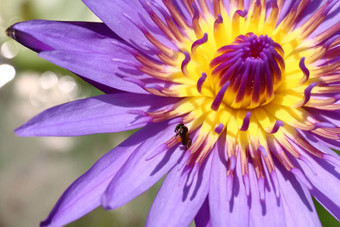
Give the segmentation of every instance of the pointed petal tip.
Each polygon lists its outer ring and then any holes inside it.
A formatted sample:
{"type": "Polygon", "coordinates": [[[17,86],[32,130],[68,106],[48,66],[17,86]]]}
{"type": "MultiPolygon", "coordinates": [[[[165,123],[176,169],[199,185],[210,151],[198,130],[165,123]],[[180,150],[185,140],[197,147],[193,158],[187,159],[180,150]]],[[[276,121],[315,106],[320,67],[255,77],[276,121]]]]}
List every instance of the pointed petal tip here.
{"type": "Polygon", "coordinates": [[[54,216],[50,214],[46,219],[40,222],[39,226],[42,227],[51,227],[58,226],[58,223],[56,223],[54,218],[53,218],[54,216]]]}
{"type": "Polygon", "coordinates": [[[23,26],[20,26],[26,22],[18,22],[14,24],[9,27],[5,30],[5,34],[9,37],[19,42],[20,42],[21,38],[20,34],[23,32],[22,29],[19,29],[23,26]]]}
{"type": "Polygon", "coordinates": [[[108,199],[106,194],[104,193],[101,197],[101,206],[104,208],[102,209],[109,210],[111,209],[111,206],[109,204],[109,199],[108,199]]]}
{"type": "Polygon", "coordinates": [[[106,210],[111,210],[116,209],[112,207],[108,204],[104,204],[106,205],[102,204],[102,208],[106,210]]]}
{"type": "Polygon", "coordinates": [[[8,27],[5,31],[5,33],[7,36],[12,38],[18,41],[19,37],[18,34],[22,32],[27,32],[25,31],[30,29],[28,28],[32,28],[32,26],[40,22],[42,20],[28,20],[30,21],[25,21],[17,22],[8,27]]]}
{"type": "Polygon", "coordinates": [[[31,127],[31,125],[27,124],[27,121],[26,123],[20,126],[15,129],[14,130],[14,134],[15,132],[16,136],[22,137],[26,137],[43,136],[49,136],[47,135],[41,135],[37,133],[34,129],[34,128],[31,127]]]}
{"type": "Polygon", "coordinates": [[[17,24],[14,24],[12,25],[6,29],[5,34],[9,37],[15,39],[17,39],[15,37],[15,33],[14,26],[17,24]]]}
{"type": "Polygon", "coordinates": [[[51,223],[50,222],[47,218],[46,220],[42,221],[41,221],[39,226],[41,227],[45,227],[50,226],[51,223]]]}
{"type": "Polygon", "coordinates": [[[106,192],[104,192],[101,197],[101,205],[103,209],[108,210],[112,210],[118,208],[123,205],[125,204],[120,205],[114,204],[114,200],[107,195],[106,192]]]}
{"type": "Polygon", "coordinates": [[[29,135],[27,132],[26,130],[25,132],[23,125],[19,127],[14,130],[14,132],[17,136],[24,137],[28,137],[33,135],[29,135]]]}
{"type": "Polygon", "coordinates": [[[45,220],[41,221],[39,225],[41,227],[54,227],[63,226],[68,223],[61,224],[52,217],[48,216],[45,220]]]}
{"type": "Polygon", "coordinates": [[[19,22],[12,25],[6,29],[5,34],[9,37],[15,40],[21,44],[36,52],[40,52],[42,50],[49,50],[53,49],[37,39],[31,31],[32,27],[38,22],[39,24],[39,20],[30,20],[32,21],[19,22]]]}

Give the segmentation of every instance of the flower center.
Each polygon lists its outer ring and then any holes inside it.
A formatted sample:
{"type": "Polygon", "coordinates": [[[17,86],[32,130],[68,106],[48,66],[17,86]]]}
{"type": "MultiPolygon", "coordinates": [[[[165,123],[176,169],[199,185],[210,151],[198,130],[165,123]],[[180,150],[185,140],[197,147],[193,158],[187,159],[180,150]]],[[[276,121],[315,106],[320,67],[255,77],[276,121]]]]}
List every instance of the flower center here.
{"type": "Polygon", "coordinates": [[[210,67],[213,67],[212,76],[218,76],[221,90],[226,89],[224,95],[223,101],[226,105],[237,109],[239,108],[252,109],[270,102],[274,97],[274,92],[280,84],[285,65],[283,58],[284,52],[280,45],[276,43],[266,35],[257,36],[251,32],[247,34],[238,36],[232,44],[224,46],[217,50],[217,56],[210,63],[210,67]]]}

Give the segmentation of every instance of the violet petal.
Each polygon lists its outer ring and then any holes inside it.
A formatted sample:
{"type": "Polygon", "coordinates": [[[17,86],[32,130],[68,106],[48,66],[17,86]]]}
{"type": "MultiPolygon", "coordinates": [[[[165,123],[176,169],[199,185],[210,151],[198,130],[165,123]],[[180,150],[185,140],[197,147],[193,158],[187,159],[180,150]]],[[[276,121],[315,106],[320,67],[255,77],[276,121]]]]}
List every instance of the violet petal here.
{"type": "Polygon", "coordinates": [[[68,50],[112,54],[115,49],[110,49],[120,42],[123,46],[122,40],[116,40],[120,38],[112,32],[104,23],[92,22],[64,22],[58,21],[36,20],[32,20],[30,21],[22,22],[14,24],[8,29],[8,33],[11,37],[27,47],[37,52],[49,50],[68,50]]]}
{"type": "MultiPolygon", "coordinates": [[[[53,63],[69,70],[72,72],[94,81],[111,87],[119,90],[131,92],[136,93],[148,93],[143,89],[135,84],[128,81],[124,80],[124,76],[128,75],[132,77],[136,75],[140,76],[144,75],[141,72],[136,70],[133,65],[129,66],[125,64],[114,61],[112,55],[105,54],[101,54],[89,52],[83,52],[63,50],[55,50],[53,51],[48,51],[40,52],[39,56],[53,63]]],[[[121,48],[117,48],[115,57],[119,59],[127,57],[126,62],[133,62],[132,55],[125,55],[121,48]]]]}
{"type": "MultiPolygon", "coordinates": [[[[209,186],[209,178],[211,166],[211,159],[212,155],[211,154],[201,166],[195,176],[193,182],[189,185],[187,185],[189,171],[183,173],[183,169],[173,168],[166,177],[152,205],[147,219],[146,226],[188,226],[194,218],[207,197],[209,186]]],[[[179,165],[186,163],[185,157],[179,165]]]]}
{"type": "MultiPolygon", "coordinates": [[[[221,156],[221,152],[225,151],[222,145],[219,149],[220,154],[216,157],[216,150],[215,150],[213,162],[213,170],[211,174],[209,196],[211,215],[211,222],[213,226],[248,226],[250,221],[250,214],[249,199],[246,194],[246,190],[243,181],[240,162],[240,158],[237,158],[237,163],[235,163],[235,170],[234,177],[231,177],[231,175],[227,175],[225,159],[221,156]],[[231,187],[228,187],[227,176],[233,181],[232,191],[230,192],[226,191],[231,187]],[[230,194],[231,198],[229,202],[228,194],[230,194]]],[[[225,145],[225,143],[220,143],[225,145]]]]}
{"type": "Polygon", "coordinates": [[[250,223],[253,223],[254,226],[262,226],[266,225],[271,226],[288,226],[286,223],[286,218],[284,214],[284,208],[283,203],[281,198],[276,198],[274,187],[270,180],[268,182],[269,176],[266,170],[266,178],[264,181],[264,200],[260,200],[259,190],[260,184],[259,186],[259,181],[256,176],[254,167],[251,163],[249,166],[249,170],[250,186],[252,191],[251,195],[250,208],[250,223]]]}
{"type": "Polygon", "coordinates": [[[315,160],[314,158],[310,158],[308,162],[312,165],[313,171],[307,166],[302,161],[298,160],[302,170],[303,170],[307,177],[310,181],[314,188],[311,193],[324,207],[326,209],[340,222],[340,192],[337,186],[339,183],[340,177],[340,173],[335,170],[336,167],[322,159],[315,160]],[[316,174],[312,173],[315,172],[316,174]]]}
{"type": "MultiPolygon", "coordinates": [[[[157,53],[157,49],[153,46],[143,34],[137,27],[134,23],[141,23],[145,26],[147,30],[151,31],[154,36],[164,44],[172,47],[174,45],[168,40],[167,40],[162,32],[152,21],[147,14],[138,0],[120,1],[115,1],[105,0],[98,2],[97,1],[83,0],[84,3],[107,25],[117,34],[123,39],[128,42],[141,51],[146,53],[153,54],[157,53]]],[[[162,5],[164,4],[160,1],[156,1],[162,5]]]]}
{"type": "Polygon", "coordinates": [[[131,154],[136,151],[137,147],[145,143],[149,144],[153,142],[158,136],[152,128],[163,128],[167,125],[166,121],[161,123],[155,124],[145,127],[134,134],[115,148],[106,154],[100,159],[85,173],[74,182],[62,195],[46,220],[41,223],[41,226],[63,226],[83,216],[100,205],[100,199],[105,190],[112,179],[118,171],[124,164],[131,154]]]}
{"type": "Polygon", "coordinates": [[[139,147],[137,152],[130,157],[113,179],[109,185],[102,198],[102,206],[107,209],[114,209],[123,205],[136,197],[148,189],[164,176],[179,160],[182,157],[183,151],[181,146],[175,146],[171,149],[167,149],[164,143],[174,136],[174,129],[177,124],[171,124],[163,128],[158,128],[154,127],[153,130],[159,135],[151,141],[145,143],[139,147]],[[165,149],[162,153],[149,160],[146,158],[157,149],[165,149]]]}
{"type": "Polygon", "coordinates": [[[290,173],[282,167],[278,165],[277,172],[278,179],[280,187],[280,192],[281,200],[283,203],[285,219],[287,226],[321,226],[319,218],[313,203],[312,198],[308,190],[305,186],[300,184],[296,179],[293,174],[290,173]]]}
{"type": "Polygon", "coordinates": [[[23,125],[16,130],[16,134],[22,136],[75,136],[99,133],[107,133],[131,130],[137,128],[144,126],[151,121],[150,117],[138,115],[137,110],[141,112],[158,110],[174,103],[176,99],[170,98],[165,98],[149,95],[122,93],[110,94],[79,100],[53,107],[39,114],[23,125]]]}
{"type": "Polygon", "coordinates": [[[195,218],[195,223],[196,227],[210,227],[212,226],[210,220],[210,213],[208,197],[202,205],[195,218]]]}

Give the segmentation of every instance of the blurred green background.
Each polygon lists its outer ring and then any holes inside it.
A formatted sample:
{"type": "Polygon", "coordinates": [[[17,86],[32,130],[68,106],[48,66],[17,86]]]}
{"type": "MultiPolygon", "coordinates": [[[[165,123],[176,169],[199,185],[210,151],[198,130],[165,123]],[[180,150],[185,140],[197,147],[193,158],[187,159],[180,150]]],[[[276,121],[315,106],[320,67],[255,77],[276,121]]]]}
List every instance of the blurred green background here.
{"type": "MultiPolygon", "coordinates": [[[[101,94],[102,93],[77,78],[69,72],[37,57],[35,53],[22,46],[4,35],[7,27],[17,22],[33,19],[95,21],[100,21],[81,1],[59,0],[0,0],[0,108],[1,112],[0,127],[0,226],[37,226],[40,221],[45,219],[61,194],[74,180],[89,168],[100,157],[127,137],[130,133],[120,133],[69,138],[70,137],[24,138],[16,137],[13,130],[36,114],[49,107],[77,99],[101,94]]],[[[100,208],[68,226],[72,227],[81,226],[143,226],[153,199],[157,192],[160,184],[156,184],[152,189],[133,201],[119,209],[112,211],[105,211],[100,208]]],[[[320,206],[316,203],[323,226],[340,226],[338,222],[320,206]]]]}

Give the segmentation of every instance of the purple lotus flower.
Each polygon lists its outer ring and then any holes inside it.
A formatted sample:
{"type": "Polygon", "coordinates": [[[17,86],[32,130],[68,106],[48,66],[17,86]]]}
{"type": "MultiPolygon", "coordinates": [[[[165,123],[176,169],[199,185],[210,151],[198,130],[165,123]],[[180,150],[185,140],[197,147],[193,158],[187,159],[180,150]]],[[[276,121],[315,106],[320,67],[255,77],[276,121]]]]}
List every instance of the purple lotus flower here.
{"type": "Polygon", "coordinates": [[[197,226],[321,226],[312,201],[312,196],[327,209],[336,219],[340,221],[340,158],[333,150],[340,148],[340,56],[340,3],[335,0],[296,1],[280,0],[212,0],[131,0],[127,1],[111,0],[92,1],[82,0],[104,23],[43,21],[39,20],[18,23],[8,29],[8,34],[22,44],[38,52],[40,56],[71,71],[107,94],[75,101],[48,109],[17,129],[16,133],[21,136],[76,136],[97,133],[109,133],[142,128],[100,159],[65,191],[42,226],[60,226],[71,222],[101,205],[107,209],[116,209],[141,194],[166,175],[163,185],[153,203],[146,222],[146,226],[188,226],[194,218],[197,226]]]}

